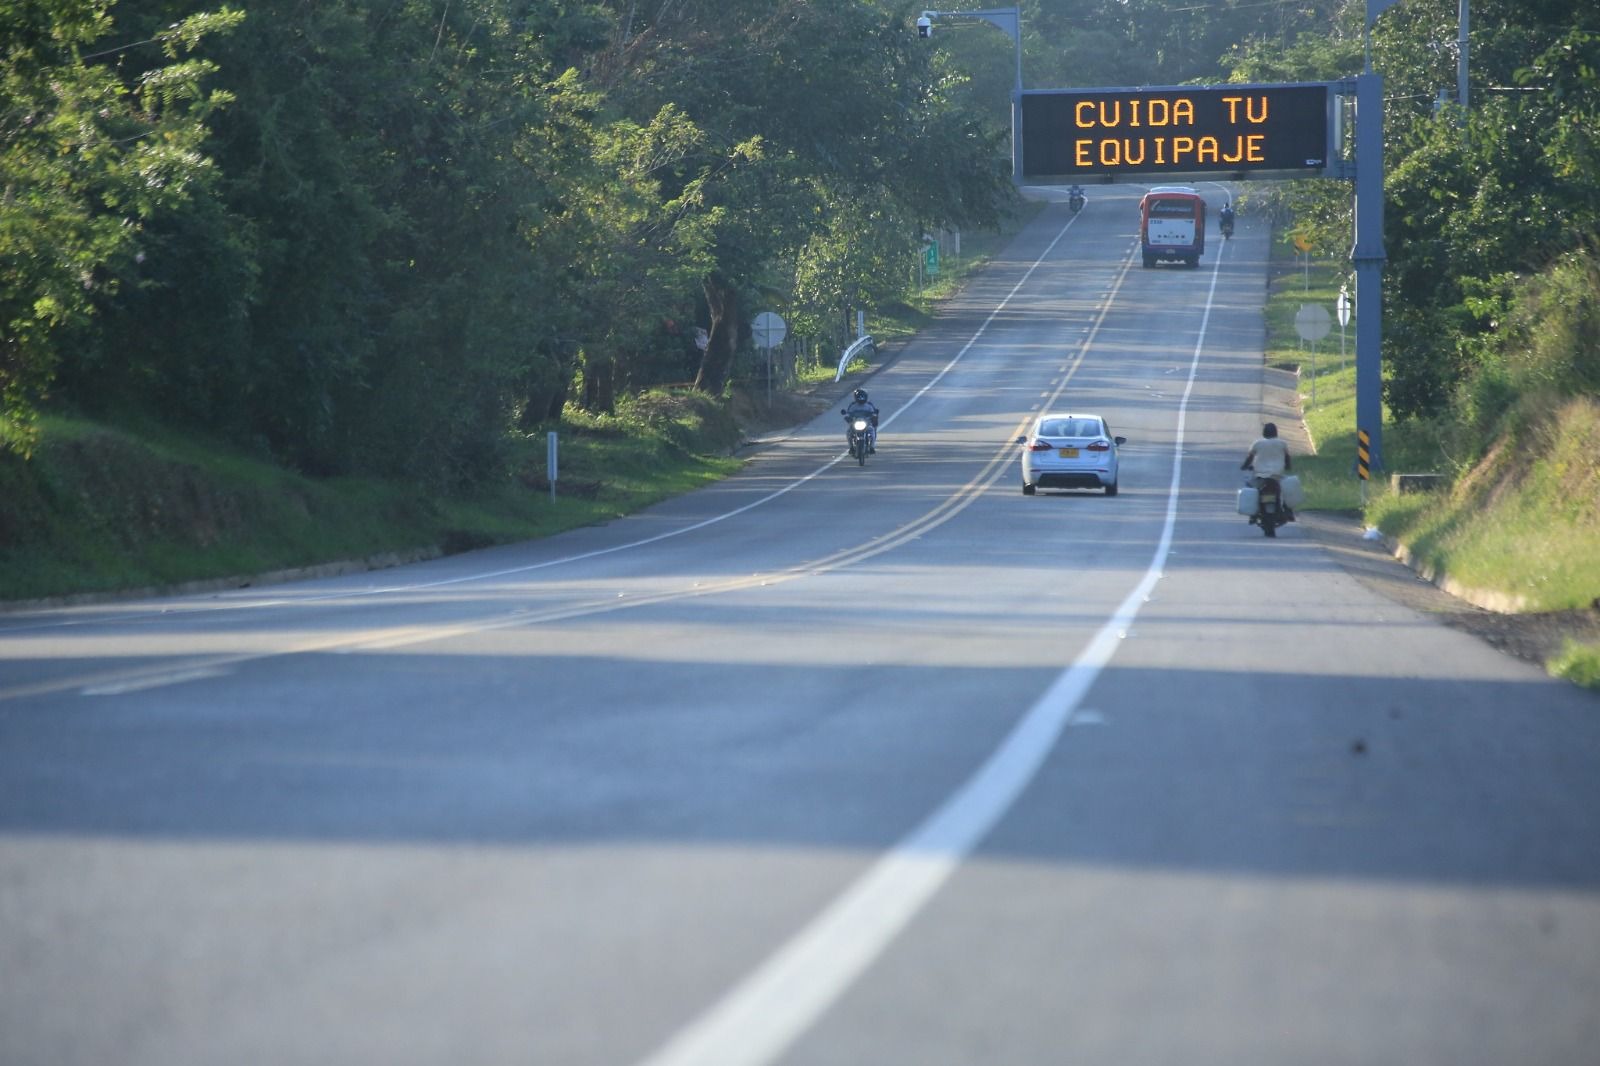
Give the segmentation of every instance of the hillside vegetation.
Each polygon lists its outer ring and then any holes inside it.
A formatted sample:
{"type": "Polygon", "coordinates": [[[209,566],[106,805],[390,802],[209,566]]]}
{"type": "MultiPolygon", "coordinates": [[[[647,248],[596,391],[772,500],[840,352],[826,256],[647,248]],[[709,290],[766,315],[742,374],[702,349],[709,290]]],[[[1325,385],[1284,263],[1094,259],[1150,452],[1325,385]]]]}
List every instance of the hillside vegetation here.
{"type": "Polygon", "coordinates": [[[739,464],[728,456],[741,439],[726,403],[693,393],[650,393],[630,398],[617,415],[595,417],[575,410],[559,424],[560,462],[554,498],[546,476],[547,441],[543,433],[518,440],[505,481],[467,494],[440,496],[400,482],[368,478],[311,478],[187,434],[130,431],[82,421],[45,419],[31,461],[0,453],[0,601],[166,589],[194,583],[217,586],[250,584],[310,567],[366,568],[539,536],[608,520],[724,476],[739,464]]]}

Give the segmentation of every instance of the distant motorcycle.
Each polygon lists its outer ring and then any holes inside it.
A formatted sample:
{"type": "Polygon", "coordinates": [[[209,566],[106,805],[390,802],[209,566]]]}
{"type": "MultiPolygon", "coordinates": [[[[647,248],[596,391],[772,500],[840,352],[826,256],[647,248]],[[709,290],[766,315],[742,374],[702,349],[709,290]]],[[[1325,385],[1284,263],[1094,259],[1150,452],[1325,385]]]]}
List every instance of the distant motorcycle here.
{"type": "Polygon", "coordinates": [[[1075,188],[1069,193],[1069,209],[1075,214],[1082,210],[1085,204],[1085,197],[1082,191],[1075,188]]]}
{"type": "Polygon", "coordinates": [[[1220,215],[1219,224],[1220,231],[1224,239],[1231,239],[1234,233],[1234,217],[1232,211],[1225,211],[1220,215]]]}
{"type": "Polygon", "coordinates": [[[847,437],[850,455],[858,460],[858,464],[864,466],[871,445],[870,420],[865,416],[860,415],[853,417],[846,411],[841,410],[841,414],[848,420],[847,437]]]}

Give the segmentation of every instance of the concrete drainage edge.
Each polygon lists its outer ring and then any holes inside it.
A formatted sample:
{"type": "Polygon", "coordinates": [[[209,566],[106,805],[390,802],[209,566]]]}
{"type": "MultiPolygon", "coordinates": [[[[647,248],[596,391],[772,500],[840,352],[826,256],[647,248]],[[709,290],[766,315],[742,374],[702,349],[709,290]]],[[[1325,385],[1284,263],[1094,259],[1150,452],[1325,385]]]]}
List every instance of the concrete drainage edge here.
{"type": "Polygon", "coordinates": [[[1520,614],[1527,610],[1527,600],[1523,596],[1468,587],[1452,578],[1440,568],[1428,563],[1413,554],[1404,543],[1385,534],[1383,542],[1393,556],[1421,577],[1455,598],[1489,611],[1502,614],[1520,614]]]}

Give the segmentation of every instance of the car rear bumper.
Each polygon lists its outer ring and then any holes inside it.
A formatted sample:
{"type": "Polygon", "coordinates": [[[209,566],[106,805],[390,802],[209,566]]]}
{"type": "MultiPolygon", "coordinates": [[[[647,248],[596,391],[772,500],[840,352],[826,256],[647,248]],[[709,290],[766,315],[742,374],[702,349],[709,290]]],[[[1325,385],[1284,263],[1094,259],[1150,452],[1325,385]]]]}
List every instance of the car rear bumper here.
{"type": "Polygon", "coordinates": [[[1041,488],[1100,488],[1111,483],[1113,475],[1108,471],[1104,472],[1088,471],[1039,471],[1034,474],[1033,484],[1041,488]]]}

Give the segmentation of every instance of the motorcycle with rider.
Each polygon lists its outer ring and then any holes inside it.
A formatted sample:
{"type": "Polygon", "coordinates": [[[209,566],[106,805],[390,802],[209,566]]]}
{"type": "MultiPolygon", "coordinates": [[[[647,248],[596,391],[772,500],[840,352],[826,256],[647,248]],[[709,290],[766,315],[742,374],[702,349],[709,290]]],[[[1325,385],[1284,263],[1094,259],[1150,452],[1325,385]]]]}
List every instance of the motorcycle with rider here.
{"type": "Polygon", "coordinates": [[[864,465],[867,455],[875,452],[879,414],[879,409],[871,402],[865,388],[856,388],[852,394],[852,402],[840,412],[846,422],[846,438],[850,455],[858,460],[858,465],[864,465]]]}
{"type": "Polygon", "coordinates": [[[1295,493],[1285,493],[1285,480],[1293,480],[1293,488],[1298,489],[1298,480],[1291,477],[1292,462],[1286,442],[1280,439],[1275,423],[1265,423],[1261,436],[1250,448],[1240,468],[1252,473],[1240,495],[1239,511],[1247,515],[1250,524],[1259,526],[1266,537],[1276,537],[1277,528],[1296,520],[1287,498],[1295,493]]]}

